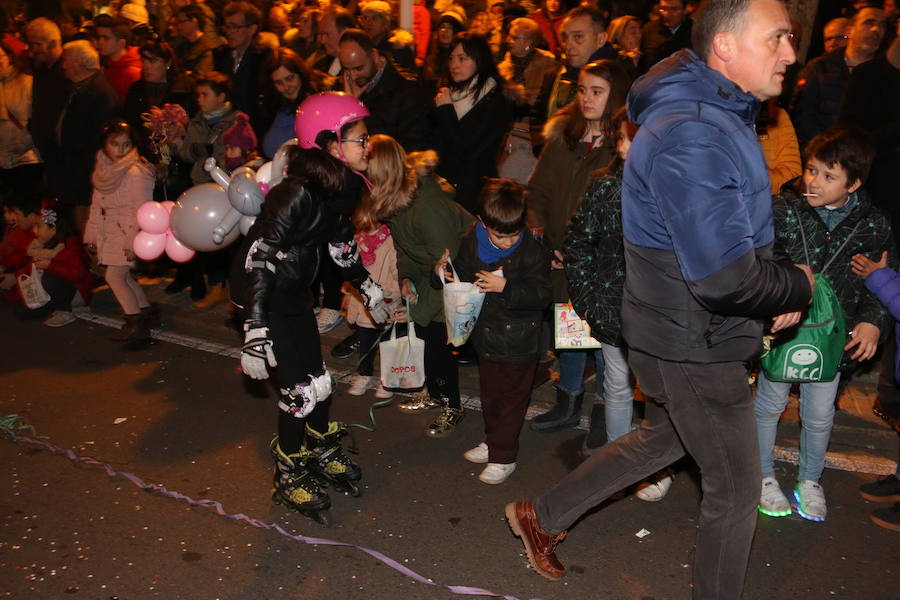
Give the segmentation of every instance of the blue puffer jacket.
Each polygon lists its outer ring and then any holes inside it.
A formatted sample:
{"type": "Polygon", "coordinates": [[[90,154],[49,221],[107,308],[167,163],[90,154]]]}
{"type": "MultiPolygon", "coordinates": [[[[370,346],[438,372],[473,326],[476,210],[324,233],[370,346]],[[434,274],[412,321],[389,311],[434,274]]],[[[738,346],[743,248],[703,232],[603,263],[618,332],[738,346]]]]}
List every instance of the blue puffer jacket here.
{"type": "Polygon", "coordinates": [[[629,347],[659,358],[679,362],[706,363],[749,360],[761,350],[763,319],[805,308],[810,300],[810,288],[803,271],[773,257],[774,238],[769,180],[764,159],[753,126],[760,102],[700,60],[691,50],[684,50],[661,62],[633,85],[628,100],[629,118],[641,126],[634,139],[625,167],[622,197],[622,216],[626,262],[626,279],[622,313],[624,338],[629,347]]]}

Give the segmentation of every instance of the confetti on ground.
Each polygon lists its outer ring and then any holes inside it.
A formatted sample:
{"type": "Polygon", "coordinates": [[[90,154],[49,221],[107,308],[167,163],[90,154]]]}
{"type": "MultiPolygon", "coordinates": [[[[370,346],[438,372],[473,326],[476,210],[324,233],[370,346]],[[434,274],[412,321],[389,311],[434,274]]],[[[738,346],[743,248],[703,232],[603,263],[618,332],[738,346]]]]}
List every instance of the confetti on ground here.
{"type": "Polygon", "coordinates": [[[643,538],[651,534],[651,532],[643,528],[642,529],[638,531],[635,535],[639,538],[643,538]]]}

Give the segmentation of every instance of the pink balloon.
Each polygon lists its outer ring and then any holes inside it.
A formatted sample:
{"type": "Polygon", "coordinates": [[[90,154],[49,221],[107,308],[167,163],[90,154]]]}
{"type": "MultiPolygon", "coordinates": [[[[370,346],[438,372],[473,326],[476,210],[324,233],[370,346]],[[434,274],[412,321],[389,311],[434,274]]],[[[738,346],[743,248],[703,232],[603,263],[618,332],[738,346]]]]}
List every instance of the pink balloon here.
{"type": "Polygon", "coordinates": [[[136,256],[144,260],[154,260],[161,256],[166,247],[166,240],[167,236],[163,234],[153,234],[146,231],[139,231],[135,237],[133,243],[133,249],[136,256]]]}
{"type": "Polygon", "coordinates": [[[195,251],[181,243],[175,236],[170,233],[166,234],[165,251],[169,258],[178,263],[183,263],[192,259],[195,255],[195,251]]]}
{"type": "Polygon", "coordinates": [[[164,234],[169,226],[169,213],[160,203],[153,201],[143,203],[138,209],[137,214],[137,222],[141,229],[150,234],[164,234]]]}
{"type": "Polygon", "coordinates": [[[166,210],[169,213],[171,213],[172,209],[175,205],[175,202],[168,200],[167,200],[160,203],[166,210]]]}

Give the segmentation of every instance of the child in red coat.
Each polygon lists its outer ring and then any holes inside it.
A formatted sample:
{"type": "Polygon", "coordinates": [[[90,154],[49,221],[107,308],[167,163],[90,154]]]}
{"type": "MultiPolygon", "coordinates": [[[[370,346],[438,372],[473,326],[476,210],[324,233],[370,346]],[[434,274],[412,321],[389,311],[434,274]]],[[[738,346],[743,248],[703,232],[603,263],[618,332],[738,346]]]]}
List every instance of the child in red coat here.
{"type": "Polygon", "coordinates": [[[30,264],[30,260],[26,252],[29,245],[35,238],[33,229],[39,219],[40,203],[38,198],[27,198],[14,196],[5,201],[4,208],[4,216],[7,228],[0,246],[0,291],[4,300],[10,303],[17,303],[20,299],[16,283],[16,271],[30,264]]]}
{"type": "Polygon", "coordinates": [[[88,258],[79,237],[69,222],[53,208],[41,209],[39,221],[34,229],[35,237],[25,250],[30,262],[16,272],[18,274],[31,274],[33,266],[42,271],[41,284],[51,298],[46,304],[37,308],[28,308],[23,304],[16,307],[15,313],[18,318],[25,320],[47,319],[43,322],[50,327],[60,327],[76,320],[72,312],[73,305],[86,306],[91,298],[92,282],[88,267],[88,258]]]}

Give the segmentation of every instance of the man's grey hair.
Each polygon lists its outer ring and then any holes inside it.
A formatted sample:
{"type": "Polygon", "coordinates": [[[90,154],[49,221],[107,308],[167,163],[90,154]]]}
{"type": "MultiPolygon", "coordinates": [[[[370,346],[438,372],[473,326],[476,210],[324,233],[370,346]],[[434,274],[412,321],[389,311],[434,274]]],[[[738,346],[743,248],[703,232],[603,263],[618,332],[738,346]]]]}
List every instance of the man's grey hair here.
{"type": "Polygon", "coordinates": [[[87,71],[95,71],[100,69],[100,65],[99,56],[95,48],[86,40],[74,40],[63,45],[63,53],[68,55],[68,59],[73,61],[87,71]]]}
{"type": "Polygon", "coordinates": [[[712,41],[716,34],[724,32],[738,32],[742,29],[746,13],[753,2],[758,0],[703,0],[695,13],[692,31],[692,46],[694,50],[702,60],[707,61],[711,51],[712,41]]]}

